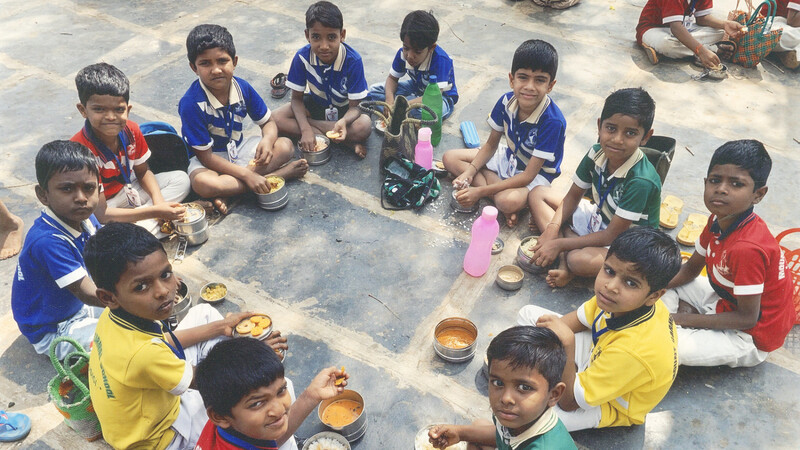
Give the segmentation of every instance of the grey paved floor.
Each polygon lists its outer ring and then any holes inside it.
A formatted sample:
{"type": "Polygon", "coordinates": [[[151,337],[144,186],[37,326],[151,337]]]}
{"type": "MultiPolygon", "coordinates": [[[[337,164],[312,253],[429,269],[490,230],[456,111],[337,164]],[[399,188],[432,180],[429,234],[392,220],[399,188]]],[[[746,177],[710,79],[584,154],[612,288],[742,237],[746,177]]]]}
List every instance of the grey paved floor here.
{"type": "MultiPolygon", "coordinates": [[[[379,206],[377,160],[380,137],[372,135],[366,162],[340,150],[329,164],[313,169],[303,181],[290,183],[290,206],[272,214],[258,209],[252,199],[243,199],[230,216],[213,225],[209,242],[194,250],[176,270],[195,292],[207,281],[225,280],[233,298],[221,308],[267,311],[291,340],[286,369],[300,389],[320,367],[333,364],[347,366],[353,388],[365,395],[370,427],[355,449],[410,449],[415,431],[430,423],[488,417],[485,380],[479,375],[480,359],[460,365],[444,364],[432,354],[432,327],[443,317],[463,314],[480,327],[479,352],[483,351],[493,335],[511,324],[519,307],[533,302],[564,314],[591,296],[588,283],[553,292],[539,277],[529,277],[520,291],[509,295],[491,282],[498,265],[509,262],[525,229],[500,229],[507,247],[482,279],[466,277],[460,268],[472,217],[456,216],[442,199],[417,212],[386,212],[379,206]]],[[[507,90],[507,76],[513,51],[522,40],[535,37],[551,41],[560,52],[561,62],[553,97],[569,120],[564,173],[557,185],[565,188],[580,157],[596,138],[596,122],[605,96],[616,88],[644,86],[657,101],[656,133],[678,138],[678,151],[664,190],[686,200],[685,213],[704,210],[700,193],[710,153],[725,140],[755,137],[766,143],[775,163],[768,196],[757,209],[776,233],[798,224],[795,194],[798,190],[798,76],[769,63],[750,70],[732,67],[732,78],[721,82],[697,82],[690,78],[699,72],[686,62],[667,62],[651,67],[634,44],[634,27],[644,1],[592,0],[566,11],[545,11],[530,4],[495,0],[372,2],[349,0],[341,2],[348,40],[364,57],[369,83],[383,81],[399,41],[397,36],[403,15],[413,8],[433,9],[441,24],[440,44],[454,57],[461,97],[436,154],[460,145],[459,121],[473,120],[484,138],[489,133],[484,118],[500,94],[507,90]]],[[[295,50],[303,45],[303,14],[309,1],[138,1],[3,0],[0,10],[0,143],[0,196],[29,226],[40,209],[33,192],[33,155],[45,141],[71,136],[82,124],[72,79],[80,67],[102,60],[119,66],[132,80],[133,120],[164,120],[178,127],[177,102],[194,77],[188,67],[183,46],[188,30],[200,23],[220,23],[232,30],[240,57],[236,73],[251,82],[273,108],[281,103],[268,98],[270,77],[286,69],[295,50]]],[[[681,369],[674,387],[641,427],[574,433],[577,443],[588,448],[797,448],[800,389],[800,335],[796,328],[784,349],[775,352],[766,363],[754,369],[681,369]]],[[[103,443],[85,444],[64,426],[46,397],[45,386],[53,371],[19,334],[11,316],[8,291],[16,260],[0,263],[0,406],[32,415],[35,429],[19,448],[69,448],[102,447],[103,443]]],[[[322,428],[318,420],[311,416],[297,433],[302,439],[322,428]]],[[[732,0],[717,2],[718,15],[734,6],[732,0]]]]}

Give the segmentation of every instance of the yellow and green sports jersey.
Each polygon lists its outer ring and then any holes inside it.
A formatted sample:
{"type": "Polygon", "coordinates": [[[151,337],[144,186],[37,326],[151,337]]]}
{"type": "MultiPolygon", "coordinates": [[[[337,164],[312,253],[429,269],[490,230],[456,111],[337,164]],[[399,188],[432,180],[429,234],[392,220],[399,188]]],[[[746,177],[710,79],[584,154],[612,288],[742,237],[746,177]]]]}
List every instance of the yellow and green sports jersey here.
{"type": "Polygon", "coordinates": [[[665,306],[659,299],[654,306],[644,306],[619,317],[614,317],[598,308],[595,296],[578,308],[578,318],[592,333],[594,343],[588,368],[577,374],[574,390],[576,401],[583,408],[601,406],[602,415],[598,427],[625,426],[644,423],[646,414],[654,408],[666,394],[674,381],[678,367],[677,340],[674,323],[665,306]]]}
{"type": "Polygon", "coordinates": [[[180,395],[188,389],[193,373],[191,365],[176,356],[166,343],[159,323],[134,316],[121,309],[112,310],[106,309],[99,318],[89,363],[89,385],[93,406],[101,423],[104,439],[114,448],[134,448],[163,449],[169,444],[175,434],[170,428],[178,416],[180,405],[180,395]]]}

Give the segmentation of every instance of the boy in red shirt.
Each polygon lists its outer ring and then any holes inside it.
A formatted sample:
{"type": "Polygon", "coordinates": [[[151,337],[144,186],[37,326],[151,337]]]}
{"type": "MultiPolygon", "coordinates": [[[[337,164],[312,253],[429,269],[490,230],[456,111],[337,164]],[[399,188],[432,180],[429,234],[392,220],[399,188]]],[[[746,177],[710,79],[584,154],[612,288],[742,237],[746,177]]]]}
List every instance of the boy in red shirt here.
{"type": "Polygon", "coordinates": [[[771,351],[781,347],[794,322],[791,275],[786,266],[784,255],[764,221],[753,212],[753,206],[762,200],[767,191],[766,183],[772,163],[762,143],[755,140],[730,141],[716,150],[711,160],[705,181],[704,202],[712,214],[696,245],[696,251],[669,284],[670,289],[662,298],[678,326],[678,351],[681,364],[696,366],[727,365],[731,367],[750,367],[763,362],[771,351]],[[708,279],[697,277],[704,266],[708,266],[708,279]]]}
{"type": "Polygon", "coordinates": [[[712,16],[712,0],[649,0],[642,10],[636,30],[636,42],[643,47],[648,58],[652,64],[658,64],[658,54],[671,58],[683,58],[695,56],[705,67],[714,68],[720,64],[719,53],[723,52],[718,45],[726,32],[734,38],[742,33],[742,26],[735,21],[718,19],[712,16]]]}

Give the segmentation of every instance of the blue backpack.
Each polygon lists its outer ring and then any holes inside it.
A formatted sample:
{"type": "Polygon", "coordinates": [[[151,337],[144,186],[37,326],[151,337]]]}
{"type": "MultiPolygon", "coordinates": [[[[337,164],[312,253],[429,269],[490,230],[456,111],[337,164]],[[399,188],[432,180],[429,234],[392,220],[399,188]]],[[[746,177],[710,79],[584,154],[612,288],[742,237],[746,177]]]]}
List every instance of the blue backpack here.
{"type": "Polygon", "coordinates": [[[151,156],[148,160],[148,165],[153,173],[159,173],[177,170],[181,170],[185,172],[188,168],[189,162],[188,150],[184,141],[174,128],[168,123],[158,121],[143,122],[139,126],[151,152],[151,156]]]}

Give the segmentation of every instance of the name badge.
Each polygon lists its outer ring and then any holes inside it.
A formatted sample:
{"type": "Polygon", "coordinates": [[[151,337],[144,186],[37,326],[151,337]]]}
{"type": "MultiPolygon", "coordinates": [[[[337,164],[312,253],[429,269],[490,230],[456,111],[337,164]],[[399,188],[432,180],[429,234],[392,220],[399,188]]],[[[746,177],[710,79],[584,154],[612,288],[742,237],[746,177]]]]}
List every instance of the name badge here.
{"type": "Polygon", "coordinates": [[[134,207],[138,207],[142,206],[141,198],[137,190],[133,188],[131,184],[126,184],[123,189],[125,194],[128,201],[129,206],[134,207]]]}
{"type": "Polygon", "coordinates": [[[226,148],[228,156],[229,161],[231,162],[235,162],[238,160],[239,156],[239,152],[235,142],[231,140],[227,144],[226,148]]]}
{"type": "Polygon", "coordinates": [[[339,117],[338,116],[338,109],[332,105],[325,109],[325,116],[327,121],[338,121],[339,117]]]}
{"type": "Polygon", "coordinates": [[[594,233],[599,231],[602,224],[602,217],[598,208],[597,205],[594,205],[594,210],[591,215],[590,219],[587,225],[587,229],[588,233],[594,233]]]}

